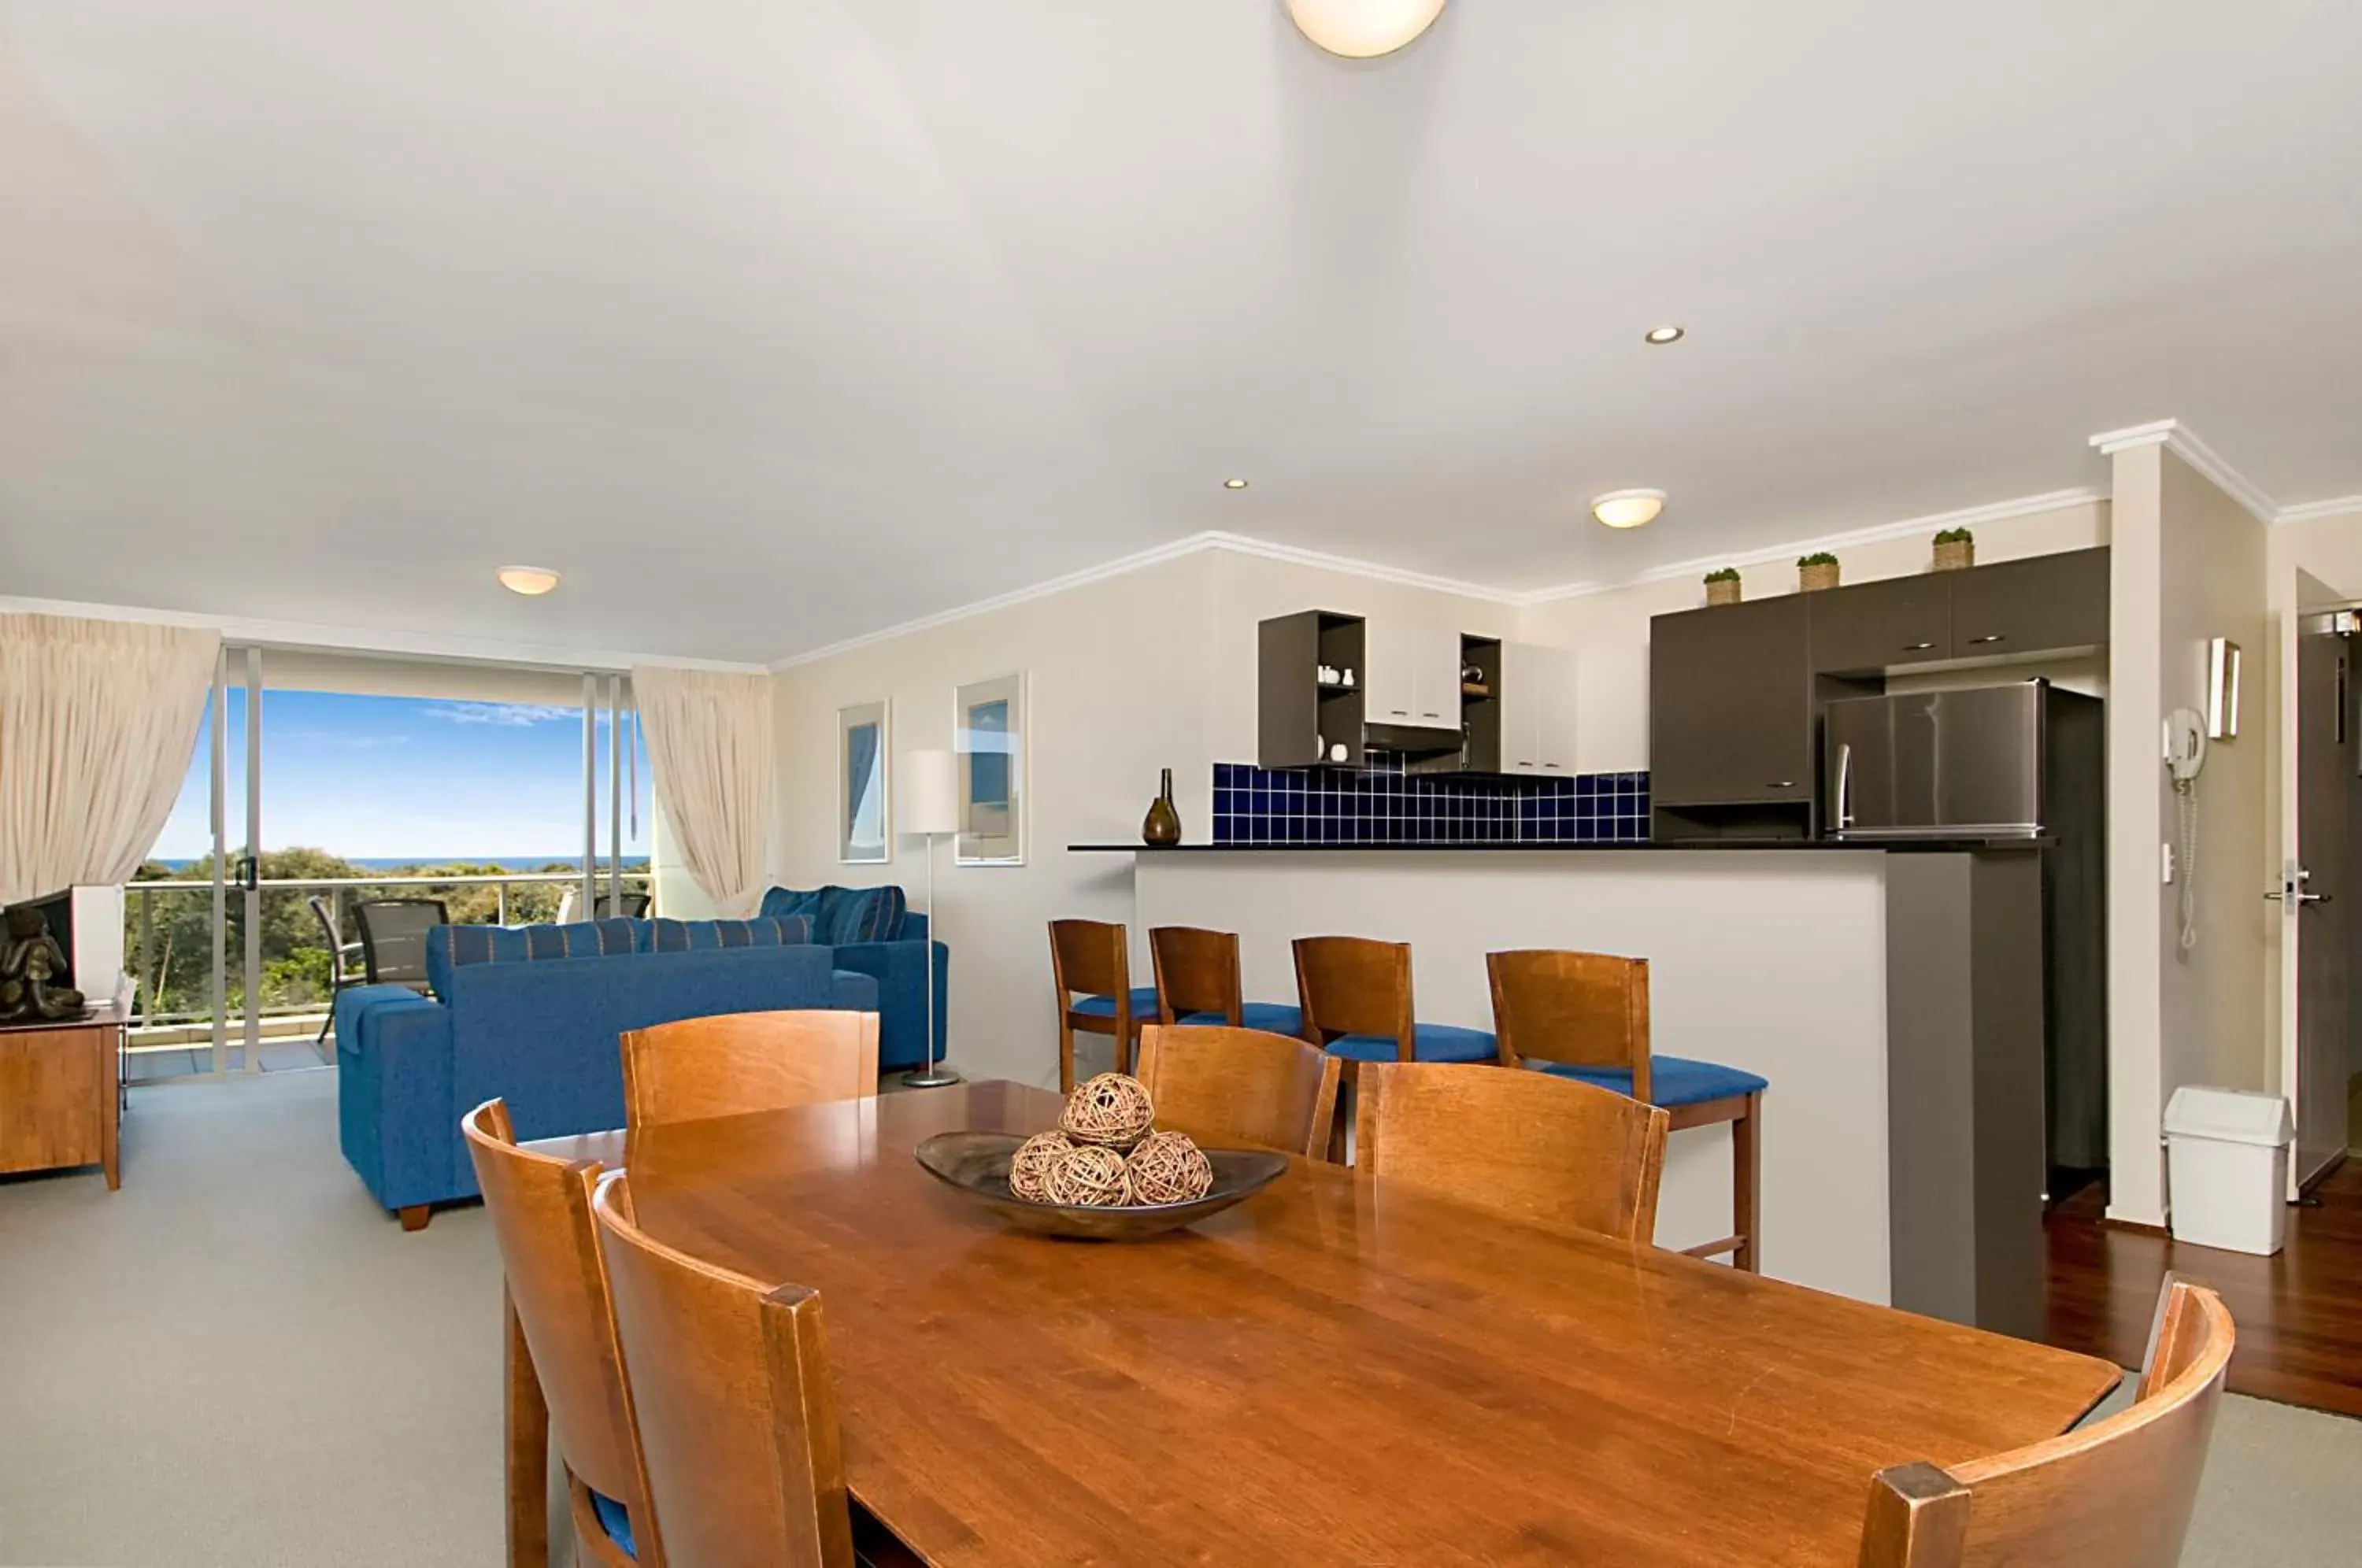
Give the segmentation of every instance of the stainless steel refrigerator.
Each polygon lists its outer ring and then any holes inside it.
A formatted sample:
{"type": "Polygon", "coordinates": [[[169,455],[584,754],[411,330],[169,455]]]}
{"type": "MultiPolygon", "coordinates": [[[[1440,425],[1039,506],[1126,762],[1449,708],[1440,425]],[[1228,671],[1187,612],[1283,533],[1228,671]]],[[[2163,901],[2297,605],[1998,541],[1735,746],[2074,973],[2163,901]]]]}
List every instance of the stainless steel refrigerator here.
{"type": "Polygon", "coordinates": [[[2104,849],[2104,706],[2100,700],[2035,680],[1984,687],[1835,700],[1822,709],[1824,821],[1830,837],[1869,842],[2038,840],[2043,861],[2046,1129],[2054,1198],[2107,1164],[2104,849]]]}

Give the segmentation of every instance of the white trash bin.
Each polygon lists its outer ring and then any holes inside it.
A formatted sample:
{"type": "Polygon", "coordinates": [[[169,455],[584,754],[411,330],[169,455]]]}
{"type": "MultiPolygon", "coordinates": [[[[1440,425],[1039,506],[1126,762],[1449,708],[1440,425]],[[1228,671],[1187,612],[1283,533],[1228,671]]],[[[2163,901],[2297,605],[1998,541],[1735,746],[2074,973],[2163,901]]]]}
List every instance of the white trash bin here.
{"type": "Polygon", "coordinates": [[[2292,1127],[2287,1101],[2278,1095],[2187,1085],[2174,1091],[2163,1124],[2169,1149],[2170,1229],[2176,1242],[2262,1255],[2277,1253],[2284,1243],[2287,1223],[2286,1188],[2292,1127]]]}

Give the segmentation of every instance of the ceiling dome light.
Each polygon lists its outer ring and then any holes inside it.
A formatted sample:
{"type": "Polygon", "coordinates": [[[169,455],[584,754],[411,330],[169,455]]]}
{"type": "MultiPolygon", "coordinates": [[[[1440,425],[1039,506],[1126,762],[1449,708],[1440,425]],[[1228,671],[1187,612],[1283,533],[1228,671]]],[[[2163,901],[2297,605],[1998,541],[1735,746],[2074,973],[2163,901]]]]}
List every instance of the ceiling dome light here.
{"type": "Polygon", "coordinates": [[[1665,491],[1650,489],[1631,489],[1608,492],[1594,499],[1591,511],[1598,522],[1610,528],[1626,529],[1641,526],[1654,520],[1661,512],[1666,498],[1665,491]]]}
{"type": "Polygon", "coordinates": [[[1685,335],[1685,329],[1678,325],[1667,324],[1650,328],[1644,335],[1644,342],[1653,346],[1665,346],[1680,341],[1685,335]]]}
{"type": "Polygon", "coordinates": [[[1323,50],[1344,58],[1363,59],[1385,55],[1405,47],[1427,30],[1442,10],[1447,0],[1286,0],[1291,18],[1306,38],[1323,50]]]}
{"type": "Polygon", "coordinates": [[[530,597],[546,594],[557,586],[561,577],[557,571],[542,568],[527,566],[510,566],[497,569],[496,578],[502,586],[518,594],[530,597]]]}
{"type": "Polygon", "coordinates": [[[1225,489],[1232,491],[1242,491],[1248,488],[1249,482],[1245,478],[1231,477],[1225,480],[1223,483],[1225,489]]]}

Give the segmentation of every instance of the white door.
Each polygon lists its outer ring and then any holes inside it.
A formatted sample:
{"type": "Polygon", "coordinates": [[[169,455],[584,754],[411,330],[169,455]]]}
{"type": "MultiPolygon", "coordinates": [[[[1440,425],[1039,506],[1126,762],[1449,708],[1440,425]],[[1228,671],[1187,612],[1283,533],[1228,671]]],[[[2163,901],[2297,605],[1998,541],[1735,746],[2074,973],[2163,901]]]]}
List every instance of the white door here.
{"type": "Polygon", "coordinates": [[[2332,609],[2340,596],[2307,574],[2297,573],[2294,615],[2287,618],[2285,635],[2293,639],[2294,810],[2282,883],[2272,894],[2280,900],[2283,980],[2284,1088],[2291,1099],[2297,1132],[2291,1182],[2300,1189],[2326,1172],[2346,1152],[2348,1138],[2348,894],[2349,817],[2355,783],[2354,707],[2348,639],[2332,609]]]}
{"type": "Polygon", "coordinates": [[[1459,729],[1462,720],[1462,647],[1459,632],[1419,628],[1414,633],[1413,723],[1423,726],[1459,729]]]}
{"type": "Polygon", "coordinates": [[[1372,619],[1364,623],[1363,703],[1366,722],[1383,724],[1405,724],[1414,723],[1418,697],[1415,689],[1418,653],[1418,629],[1389,621],[1372,619]]]}
{"type": "Polygon", "coordinates": [[[1500,759],[1504,773],[1538,775],[1543,768],[1544,684],[1548,679],[1542,657],[1547,651],[1529,645],[1503,643],[1498,677],[1502,732],[1500,759]]]}
{"type": "Polygon", "coordinates": [[[1540,750],[1542,771],[1554,775],[1571,775],[1575,771],[1576,700],[1575,658],[1571,651],[1556,648],[1540,648],[1539,665],[1542,679],[1539,690],[1540,732],[1540,750]]]}

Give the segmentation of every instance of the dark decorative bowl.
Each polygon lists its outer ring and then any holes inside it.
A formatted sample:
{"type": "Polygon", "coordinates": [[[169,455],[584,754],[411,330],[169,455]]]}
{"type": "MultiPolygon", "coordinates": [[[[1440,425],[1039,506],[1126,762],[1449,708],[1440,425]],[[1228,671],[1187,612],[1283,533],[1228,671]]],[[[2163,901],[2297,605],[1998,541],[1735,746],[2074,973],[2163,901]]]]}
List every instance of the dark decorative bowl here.
{"type": "Polygon", "coordinates": [[[1047,1235],[1100,1241],[1142,1240],[1185,1226],[1229,1208],[1266,1187],[1287,1169],[1287,1157],[1274,1152],[1204,1149],[1213,1173],[1212,1186],[1205,1196],[1187,1202],[1118,1208],[1055,1205],[1020,1198],[1010,1189],[1009,1176],[1012,1154],[1027,1140],[1020,1135],[959,1130],[933,1135],[918,1144],[913,1154],[921,1166],[948,1186],[973,1198],[1021,1228],[1047,1235]]]}

